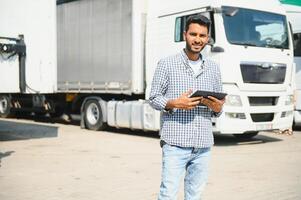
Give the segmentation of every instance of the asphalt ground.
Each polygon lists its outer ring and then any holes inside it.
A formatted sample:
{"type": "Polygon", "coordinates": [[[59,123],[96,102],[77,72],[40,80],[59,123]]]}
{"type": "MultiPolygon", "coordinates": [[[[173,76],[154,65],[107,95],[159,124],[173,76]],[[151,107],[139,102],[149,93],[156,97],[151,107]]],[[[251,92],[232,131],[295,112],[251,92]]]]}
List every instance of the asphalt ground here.
{"type": "MultiPolygon", "coordinates": [[[[79,127],[78,122],[68,123],[58,120],[51,120],[47,118],[25,118],[21,119],[0,119],[0,200],[7,200],[141,200],[156,200],[160,184],[161,162],[161,150],[159,146],[159,138],[157,132],[145,132],[111,128],[107,131],[99,132],[86,130],[79,127]]],[[[209,180],[204,195],[204,200],[301,200],[301,132],[297,129],[291,135],[274,132],[262,132],[253,139],[245,140],[239,140],[230,135],[215,135],[215,145],[212,149],[212,158],[210,164],[210,171],[209,180]]],[[[179,193],[179,199],[183,199],[183,183],[179,193]]]]}

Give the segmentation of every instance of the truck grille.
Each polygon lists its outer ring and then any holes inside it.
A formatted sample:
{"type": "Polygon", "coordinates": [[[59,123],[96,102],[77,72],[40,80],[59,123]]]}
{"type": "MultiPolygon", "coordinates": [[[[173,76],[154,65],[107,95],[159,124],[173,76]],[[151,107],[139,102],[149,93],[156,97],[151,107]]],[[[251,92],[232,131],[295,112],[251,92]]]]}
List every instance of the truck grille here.
{"type": "Polygon", "coordinates": [[[253,122],[268,122],[272,121],[274,117],[274,113],[262,113],[260,114],[251,114],[251,119],[252,117],[253,122]]]}
{"type": "Polygon", "coordinates": [[[285,64],[267,63],[241,63],[240,67],[244,83],[252,83],[273,84],[280,84],[284,82],[286,73],[286,66],[285,64]]]}
{"type": "Polygon", "coordinates": [[[278,101],[278,97],[249,97],[249,100],[250,106],[272,106],[276,105],[278,101]]]}

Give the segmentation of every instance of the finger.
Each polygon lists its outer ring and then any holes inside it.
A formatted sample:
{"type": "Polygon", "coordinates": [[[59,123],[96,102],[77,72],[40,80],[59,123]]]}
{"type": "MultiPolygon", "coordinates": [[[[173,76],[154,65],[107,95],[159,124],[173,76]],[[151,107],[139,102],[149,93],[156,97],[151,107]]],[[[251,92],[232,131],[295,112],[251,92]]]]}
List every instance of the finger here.
{"type": "Polygon", "coordinates": [[[191,102],[187,105],[191,106],[195,106],[201,103],[199,102],[201,101],[195,101],[191,102]]]}
{"type": "Polygon", "coordinates": [[[219,101],[223,102],[221,103],[224,104],[226,99],[224,98],[219,101]]]}
{"type": "Polygon", "coordinates": [[[193,101],[199,101],[203,98],[201,97],[191,97],[190,100],[193,101]]]}
{"type": "Polygon", "coordinates": [[[212,96],[208,96],[209,99],[215,102],[219,102],[220,100],[212,96]]]}
{"type": "Polygon", "coordinates": [[[207,105],[207,106],[213,103],[212,101],[206,98],[203,98],[201,101],[201,103],[207,105]]]}
{"type": "Polygon", "coordinates": [[[217,103],[221,105],[223,105],[225,102],[225,98],[224,98],[220,100],[214,97],[210,96],[209,95],[210,100],[211,100],[215,103],[217,103]]]}

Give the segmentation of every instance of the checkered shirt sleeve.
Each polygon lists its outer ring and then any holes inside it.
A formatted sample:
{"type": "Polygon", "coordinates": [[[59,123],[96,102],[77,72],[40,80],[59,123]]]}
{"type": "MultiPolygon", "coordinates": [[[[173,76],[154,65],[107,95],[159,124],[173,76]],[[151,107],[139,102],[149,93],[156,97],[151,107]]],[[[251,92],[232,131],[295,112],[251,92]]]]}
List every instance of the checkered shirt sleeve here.
{"type": "Polygon", "coordinates": [[[168,74],[167,70],[166,65],[164,62],[164,60],[160,60],[162,61],[159,61],[158,65],[155,71],[152,83],[150,98],[151,99],[149,99],[153,108],[160,111],[163,111],[165,108],[168,100],[166,96],[164,96],[166,93],[168,87],[168,83],[169,79],[168,78],[168,74]]]}

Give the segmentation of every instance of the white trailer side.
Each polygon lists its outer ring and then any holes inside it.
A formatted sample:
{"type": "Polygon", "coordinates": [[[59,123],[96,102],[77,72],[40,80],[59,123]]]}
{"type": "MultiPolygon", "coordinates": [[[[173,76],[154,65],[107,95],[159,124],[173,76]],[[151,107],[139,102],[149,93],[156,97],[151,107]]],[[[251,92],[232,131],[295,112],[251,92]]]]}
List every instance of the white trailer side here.
{"type": "Polygon", "coordinates": [[[296,84],[295,98],[295,102],[294,121],[295,125],[300,126],[301,124],[301,19],[301,6],[293,5],[283,4],[284,9],[285,8],[287,15],[292,27],[293,32],[294,56],[294,61],[296,64],[295,84],[296,84]]]}
{"type": "Polygon", "coordinates": [[[132,0],[100,0],[92,0],[88,1],[74,1],[67,3],[58,4],[57,8],[58,40],[58,92],[77,92],[129,94],[144,94],[144,56],[143,52],[144,44],[145,18],[146,14],[145,6],[142,1],[132,0]]]}
{"type": "MultiPolygon", "coordinates": [[[[57,46],[56,39],[56,3],[52,0],[40,0],[42,1],[30,0],[23,1],[13,0],[8,1],[0,0],[0,22],[1,26],[0,37],[18,38],[19,35],[23,35],[26,47],[25,76],[26,91],[23,92],[29,94],[40,93],[51,93],[56,92],[57,86],[57,46]]],[[[7,60],[11,53],[2,53],[0,60],[2,78],[0,80],[0,93],[20,93],[20,75],[18,55],[13,56],[7,60]]],[[[15,43],[14,41],[2,38],[1,43],[15,43]]]]}

